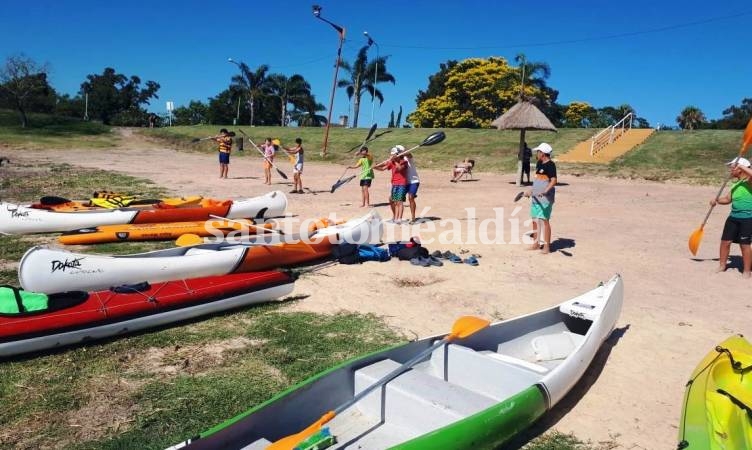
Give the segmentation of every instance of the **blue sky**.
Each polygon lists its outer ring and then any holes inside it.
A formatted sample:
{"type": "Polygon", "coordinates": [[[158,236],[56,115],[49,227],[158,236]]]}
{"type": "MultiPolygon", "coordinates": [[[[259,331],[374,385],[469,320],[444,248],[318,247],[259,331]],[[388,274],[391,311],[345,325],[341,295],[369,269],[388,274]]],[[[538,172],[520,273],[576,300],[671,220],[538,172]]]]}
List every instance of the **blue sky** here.
{"type": "MultiPolygon", "coordinates": [[[[428,77],[438,71],[440,63],[472,57],[500,56],[512,60],[517,53],[525,53],[528,60],[547,62],[553,71],[548,83],[560,92],[558,102],[585,101],[596,107],[630,104],[654,126],[658,123],[675,125],[675,117],[687,104],[701,108],[709,119],[722,117],[722,110],[752,95],[752,63],[745,48],[751,40],[752,4],[748,1],[633,1],[629,2],[571,1],[506,2],[502,1],[348,1],[316,0],[322,7],[322,16],[347,28],[343,57],[350,62],[366,40],[362,32],[367,30],[379,45],[380,55],[389,55],[387,66],[397,84],[380,86],[386,99],[383,105],[375,107],[375,121],[385,127],[391,112],[402,106],[406,114],[415,109],[416,93],[427,87],[428,77]]],[[[150,1],[134,0],[118,3],[88,0],[37,0],[33,2],[4,1],[0,18],[0,58],[21,52],[39,62],[50,64],[52,85],[60,92],[75,94],[88,73],[100,73],[108,65],[118,72],[160,82],[159,100],[152,101],[151,111],[164,112],[167,99],[180,106],[193,99],[204,100],[226,88],[238,68],[226,61],[229,56],[254,68],[267,63],[272,73],[301,74],[310,82],[318,101],[328,106],[338,41],[337,34],[328,24],[314,18],[310,10],[314,1],[150,1]]],[[[350,105],[344,90],[337,89],[332,119],[350,112],[350,105]]],[[[371,125],[371,100],[364,96],[359,126],[371,125]]]]}

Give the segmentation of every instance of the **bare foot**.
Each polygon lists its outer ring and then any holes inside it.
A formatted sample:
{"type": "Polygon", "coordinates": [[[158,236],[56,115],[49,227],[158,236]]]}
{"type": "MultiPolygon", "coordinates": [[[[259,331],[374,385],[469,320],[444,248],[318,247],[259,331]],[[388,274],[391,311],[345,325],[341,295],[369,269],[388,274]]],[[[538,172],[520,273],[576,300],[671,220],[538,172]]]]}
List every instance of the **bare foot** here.
{"type": "Polygon", "coordinates": [[[752,277],[752,273],[750,272],[744,272],[742,275],[743,278],[750,278],[752,277]]]}
{"type": "Polygon", "coordinates": [[[526,246],[526,250],[530,250],[531,251],[536,250],[540,250],[541,247],[536,243],[537,244],[533,244],[527,247],[526,246]]]}
{"type": "Polygon", "coordinates": [[[550,254],[551,252],[550,248],[548,245],[544,245],[541,249],[541,254],[550,254]]]}
{"type": "Polygon", "coordinates": [[[717,268],[715,272],[717,273],[721,273],[726,271],[726,267],[725,266],[721,266],[717,268]]]}

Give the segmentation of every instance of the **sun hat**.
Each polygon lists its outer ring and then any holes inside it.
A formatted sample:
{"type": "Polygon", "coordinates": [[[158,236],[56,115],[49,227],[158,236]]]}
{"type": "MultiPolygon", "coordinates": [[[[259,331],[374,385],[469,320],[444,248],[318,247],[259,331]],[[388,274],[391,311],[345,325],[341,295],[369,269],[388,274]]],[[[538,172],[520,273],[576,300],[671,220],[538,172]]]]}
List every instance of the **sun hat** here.
{"type": "Polygon", "coordinates": [[[552,146],[545,142],[540,144],[536,147],[531,150],[534,151],[540,151],[545,154],[549,154],[553,151],[552,146]]]}
{"type": "Polygon", "coordinates": [[[737,158],[739,159],[735,158],[736,159],[730,161],[725,165],[731,166],[736,165],[734,164],[739,165],[745,167],[751,167],[752,165],[748,159],[741,157],[737,158]]]}

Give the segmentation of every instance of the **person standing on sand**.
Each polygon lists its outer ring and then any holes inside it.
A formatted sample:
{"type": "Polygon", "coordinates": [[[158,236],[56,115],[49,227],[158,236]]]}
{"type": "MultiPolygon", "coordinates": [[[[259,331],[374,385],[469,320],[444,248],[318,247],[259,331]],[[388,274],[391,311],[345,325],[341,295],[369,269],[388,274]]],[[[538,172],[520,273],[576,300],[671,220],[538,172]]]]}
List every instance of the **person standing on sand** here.
{"type": "Polygon", "coordinates": [[[385,170],[391,170],[392,174],[391,183],[390,205],[393,215],[391,222],[398,224],[402,223],[402,218],[404,210],[404,202],[406,198],[407,187],[406,168],[403,157],[399,154],[405,150],[404,146],[398,145],[391,149],[390,154],[390,159],[375,166],[374,169],[382,171],[385,170]]]}
{"type": "Polygon", "coordinates": [[[275,148],[272,142],[272,139],[268,137],[265,141],[261,148],[264,154],[264,160],[263,164],[264,172],[265,179],[264,184],[271,185],[271,171],[275,152],[275,148]]]}
{"type": "Polygon", "coordinates": [[[750,278],[752,269],[752,252],[751,248],[752,238],[752,185],[750,181],[752,177],[752,165],[748,159],[740,157],[728,163],[731,175],[738,180],[731,187],[728,194],[711,200],[710,206],[731,204],[731,211],[725,223],[722,234],[719,252],[719,265],[718,272],[725,272],[732,242],[739,243],[742,255],[743,265],[743,277],[750,278]]]}
{"type": "Polygon", "coordinates": [[[415,198],[417,198],[417,193],[420,185],[420,181],[417,170],[416,164],[411,153],[405,155],[405,163],[407,166],[407,181],[408,183],[406,195],[411,213],[411,219],[410,223],[416,223],[416,203],[415,198]]]}
{"type": "Polygon", "coordinates": [[[523,184],[530,184],[530,164],[532,156],[532,151],[529,147],[526,141],[523,147],[518,155],[518,159],[520,159],[522,163],[519,179],[517,186],[519,186],[523,184]],[[523,178],[526,174],[527,182],[523,182],[523,178]]]}
{"type": "Polygon", "coordinates": [[[235,134],[231,134],[227,129],[224,128],[220,130],[220,135],[215,138],[215,140],[218,144],[219,159],[220,167],[220,178],[224,178],[227,179],[230,161],[230,155],[233,141],[232,136],[235,134]]]}
{"type": "Polygon", "coordinates": [[[555,164],[551,159],[552,147],[546,143],[542,143],[531,151],[536,151],[537,160],[536,167],[536,171],[532,189],[526,193],[526,196],[532,198],[531,207],[531,217],[533,220],[533,232],[531,237],[534,239],[534,243],[530,246],[529,250],[539,250],[540,234],[542,234],[544,244],[540,251],[545,254],[550,253],[551,232],[550,219],[555,198],[555,187],[557,183],[557,173],[555,164]],[[538,231],[538,221],[540,221],[541,229],[538,231]]]}
{"type": "Polygon", "coordinates": [[[373,159],[369,152],[368,147],[364,146],[360,148],[358,154],[359,158],[354,166],[348,166],[348,169],[356,169],[360,167],[361,171],[359,177],[361,189],[361,207],[371,207],[369,189],[372,183],[374,176],[372,165],[373,165],[373,159]]]}
{"type": "Polygon", "coordinates": [[[283,148],[290,155],[294,155],[295,159],[293,172],[294,182],[294,188],[290,193],[304,194],[301,176],[302,176],[304,161],[304,150],[302,144],[302,139],[298,137],[295,140],[296,146],[292,148],[283,148]]]}

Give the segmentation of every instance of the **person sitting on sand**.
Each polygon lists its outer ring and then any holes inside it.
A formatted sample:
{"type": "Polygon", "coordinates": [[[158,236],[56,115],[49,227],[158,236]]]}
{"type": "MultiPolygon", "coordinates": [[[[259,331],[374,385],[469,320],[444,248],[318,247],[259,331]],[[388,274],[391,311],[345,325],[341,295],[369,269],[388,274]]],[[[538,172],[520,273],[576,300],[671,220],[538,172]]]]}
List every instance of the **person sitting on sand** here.
{"type": "Polygon", "coordinates": [[[455,164],[455,165],[452,171],[452,177],[451,182],[456,182],[465,174],[472,170],[474,166],[474,160],[466,158],[462,162],[455,164]]]}
{"type": "Polygon", "coordinates": [[[725,272],[732,242],[739,243],[742,255],[743,265],[743,277],[747,278],[751,277],[752,263],[752,252],[751,248],[752,238],[752,185],[750,181],[752,177],[752,165],[748,159],[741,157],[728,163],[731,175],[738,180],[730,187],[729,194],[715,198],[710,201],[711,206],[718,204],[724,205],[731,204],[731,210],[723,228],[719,253],[719,265],[718,272],[725,272]]]}
{"type": "Polygon", "coordinates": [[[348,166],[348,169],[356,169],[360,167],[361,171],[359,177],[361,189],[361,207],[371,207],[369,189],[372,183],[374,176],[372,165],[373,165],[373,159],[369,152],[368,147],[364,146],[359,149],[358,155],[359,159],[354,166],[348,166]]]}

